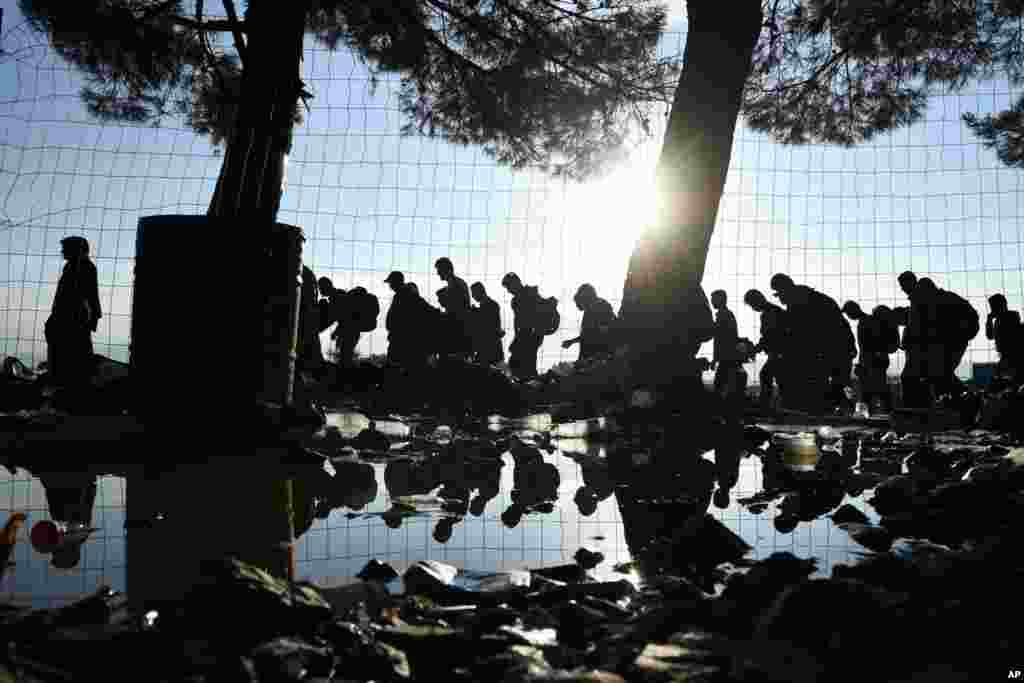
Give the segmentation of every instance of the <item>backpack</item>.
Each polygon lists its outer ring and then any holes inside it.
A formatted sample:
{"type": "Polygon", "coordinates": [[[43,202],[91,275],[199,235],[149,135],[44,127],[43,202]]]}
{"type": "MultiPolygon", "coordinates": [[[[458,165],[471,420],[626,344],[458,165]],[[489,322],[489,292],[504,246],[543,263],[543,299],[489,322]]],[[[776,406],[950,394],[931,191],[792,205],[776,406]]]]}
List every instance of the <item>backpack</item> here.
{"type": "Polygon", "coordinates": [[[944,291],[945,297],[950,303],[951,307],[955,307],[956,315],[954,326],[956,331],[962,333],[960,341],[970,341],[980,332],[980,317],[977,311],[967,300],[952,292],[944,291]]]}
{"type": "Polygon", "coordinates": [[[535,328],[538,333],[542,335],[550,335],[557,331],[560,325],[560,315],[557,309],[558,300],[554,297],[548,297],[546,298],[539,298],[535,312],[535,328]]]}
{"type": "Polygon", "coordinates": [[[352,303],[355,320],[358,322],[358,330],[361,332],[370,332],[377,328],[377,320],[380,310],[378,297],[368,292],[358,292],[354,298],[355,299],[352,303]]]}

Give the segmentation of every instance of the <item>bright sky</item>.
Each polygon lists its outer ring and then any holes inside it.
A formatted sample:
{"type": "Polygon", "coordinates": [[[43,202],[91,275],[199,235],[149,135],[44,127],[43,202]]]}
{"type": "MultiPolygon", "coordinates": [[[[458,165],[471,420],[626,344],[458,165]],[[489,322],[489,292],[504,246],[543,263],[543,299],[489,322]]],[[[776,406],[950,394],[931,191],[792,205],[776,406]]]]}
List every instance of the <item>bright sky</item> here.
{"type": "MultiPolygon", "coordinates": [[[[579,283],[590,282],[617,307],[630,248],[652,206],[653,171],[661,133],[608,178],[580,186],[528,172],[514,173],[493,163],[479,150],[418,138],[400,138],[395,81],[385,81],[371,94],[364,69],[344,49],[332,54],[307,42],[304,76],[315,94],[307,120],[297,132],[279,221],[304,228],[306,263],[344,288],[361,284],[381,298],[380,329],[362,338],[359,352],[382,353],[387,349],[383,318],[391,297],[383,279],[391,269],[403,270],[430,300],[442,285],[431,264],[445,254],[469,283],[479,279],[502,305],[507,328],[512,316],[500,279],[509,269],[561,300],[563,329],[543,342],[541,368],[576,357],[578,350],[562,351],[559,342],[577,334],[580,317],[571,300],[579,283]]],[[[994,154],[980,147],[959,120],[963,111],[994,111],[1013,101],[1005,83],[986,84],[976,91],[933,98],[927,121],[852,150],[820,146],[788,148],[739,128],[704,285],[706,290],[726,289],[742,335],[757,338],[756,316],[742,304],[743,291],[754,286],[768,293],[769,276],[781,270],[842,302],[851,297],[865,306],[902,303],[895,276],[908,267],[969,298],[984,317],[987,295],[1002,290],[1016,310],[1023,305],[1021,172],[999,166],[994,154]]],[[[220,163],[209,142],[171,120],[161,129],[103,125],[89,120],[77,95],[81,82],[67,66],[38,45],[38,37],[23,27],[14,0],[0,0],[4,13],[3,48],[18,57],[0,63],[0,222],[0,353],[36,363],[44,360],[43,326],[62,266],[58,242],[67,233],[87,236],[99,270],[104,317],[94,338],[97,352],[127,360],[134,233],[140,215],[205,213],[220,163]]],[[[981,333],[970,348],[974,361],[991,360],[991,343],[981,333]]],[[[681,52],[683,23],[678,15],[663,50],[681,52]]],[[[216,262],[205,257],[199,263],[215,281],[216,262]]]]}

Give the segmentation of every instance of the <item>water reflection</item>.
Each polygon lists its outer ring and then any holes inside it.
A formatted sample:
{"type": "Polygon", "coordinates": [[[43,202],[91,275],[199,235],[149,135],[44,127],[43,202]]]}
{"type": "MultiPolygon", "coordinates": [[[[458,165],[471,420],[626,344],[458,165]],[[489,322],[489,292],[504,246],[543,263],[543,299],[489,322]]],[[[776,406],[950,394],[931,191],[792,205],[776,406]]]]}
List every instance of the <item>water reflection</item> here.
{"type": "MultiPolygon", "coordinates": [[[[693,424],[646,430],[632,424],[627,439],[551,438],[551,415],[515,420],[493,419],[457,426],[444,438],[436,438],[436,420],[376,420],[352,413],[329,416],[329,424],[338,430],[338,452],[321,449],[332,456],[329,467],[305,467],[295,474],[291,492],[297,577],[328,585],[349,581],[371,558],[389,562],[399,570],[423,558],[481,571],[570,563],[579,547],[592,547],[606,556],[596,574],[610,576],[615,565],[642,557],[644,573],[702,563],[702,545],[679,542],[677,530],[710,514],[752,546],[752,559],[783,550],[819,559],[819,575],[827,575],[834,563],[851,561],[863,549],[822,515],[849,501],[877,521],[873,509],[864,506],[843,449],[822,456],[824,476],[802,478],[787,470],[767,446],[759,447],[739,425],[717,425],[714,434],[693,436],[693,424]],[[365,458],[341,455],[341,447],[383,426],[392,453],[361,451],[365,458]],[[395,449],[399,438],[407,441],[401,454],[395,449]],[[658,545],[675,534],[677,543],[658,545]]],[[[28,517],[7,551],[14,562],[2,585],[10,600],[57,605],[106,583],[123,590],[126,584],[124,556],[130,551],[131,586],[174,588],[170,568],[183,583],[190,561],[206,553],[270,547],[281,538],[280,513],[271,503],[281,470],[230,458],[153,477],[136,468],[120,476],[19,470],[0,479],[0,509],[6,520],[23,511],[28,517]],[[41,554],[30,545],[27,531],[41,520],[78,523],[98,531],[60,553],[41,554]],[[130,505],[133,526],[125,539],[124,522],[130,505]]],[[[605,429],[594,420],[574,424],[605,429]]],[[[574,435],[584,429],[573,427],[560,432],[574,435]]]]}

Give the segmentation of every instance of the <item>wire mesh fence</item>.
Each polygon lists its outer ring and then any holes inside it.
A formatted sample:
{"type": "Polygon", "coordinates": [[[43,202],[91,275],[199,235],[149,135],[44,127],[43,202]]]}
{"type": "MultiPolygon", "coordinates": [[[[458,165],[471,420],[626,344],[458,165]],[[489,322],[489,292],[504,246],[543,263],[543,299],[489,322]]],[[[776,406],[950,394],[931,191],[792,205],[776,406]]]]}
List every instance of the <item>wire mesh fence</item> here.
{"type": "MultiPolygon", "coordinates": [[[[305,263],[344,289],[360,284],[379,297],[385,312],[391,295],[383,281],[391,270],[402,270],[430,301],[441,284],[432,267],[437,257],[448,256],[466,282],[481,281],[502,306],[503,326],[511,328],[511,309],[500,279],[509,270],[561,301],[562,329],[543,341],[539,368],[576,358],[577,349],[563,350],[559,342],[577,335],[581,317],[571,301],[578,284],[589,282],[618,309],[630,247],[654,209],[653,177],[665,117],[630,164],[584,186],[553,180],[536,171],[510,172],[475,149],[401,134],[396,79],[384,77],[373,90],[366,68],[345,51],[332,52],[307,44],[302,76],[315,95],[304,123],[296,130],[279,220],[305,229],[305,263]]],[[[1004,292],[1012,309],[1023,308],[1021,172],[1003,167],[961,125],[961,113],[1006,108],[1017,96],[1005,83],[993,82],[959,94],[936,94],[923,122],[856,148],[782,146],[739,126],[709,259],[704,289],[725,289],[743,336],[757,338],[757,317],[741,300],[747,288],[767,290],[771,274],[783,271],[842,302],[854,298],[865,308],[904,303],[895,276],[908,268],[968,298],[983,316],[990,293],[1004,292]]],[[[103,317],[94,338],[96,352],[127,361],[136,224],[141,215],[205,213],[222,159],[209,142],[174,120],[155,127],[103,124],[89,118],[78,96],[82,79],[31,32],[8,16],[0,67],[0,351],[34,366],[46,358],[43,328],[62,268],[59,240],[70,233],[87,237],[99,274],[103,317]]],[[[328,582],[354,574],[371,557],[401,563],[429,557],[482,568],[567,560],[575,546],[601,535],[617,559],[628,560],[615,498],[604,501],[595,515],[583,519],[569,504],[508,531],[496,519],[508,503],[505,489],[480,518],[467,518],[444,545],[433,543],[431,520],[412,520],[398,529],[385,529],[379,518],[349,518],[340,510],[315,523],[296,548],[300,576],[328,582]]],[[[82,567],[61,575],[22,542],[15,551],[17,567],[5,577],[5,596],[58,601],[102,581],[124,582],[124,479],[107,478],[100,491],[120,491],[103,511],[102,535],[87,542],[82,567]]],[[[825,520],[800,525],[792,534],[776,533],[769,515],[750,515],[735,500],[760,490],[759,469],[745,459],[730,507],[712,512],[754,545],[757,557],[780,549],[823,558],[823,567],[850,556],[857,546],[825,520]]],[[[181,352],[213,365],[252,342],[243,337],[212,340],[188,326],[187,311],[169,312],[168,329],[180,339],[181,352]]],[[[237,255],[211,252],[197,233],[192,252],[180,254],[184,273],[207,280],[210,296],[231,304],[242,292],[218,276],[218,263],[237,255]]],[[[45,515],[40,485],[23,472],[0,481],[0,502],[45,515]]],[[[971,343],[959,372],[966,376],[972,362],[994,360],[994,347],[982,334],[971,343]]],[[[362,337],[357,351],[369,355],[387,351],[382,317],[378,329],[362,337]]],[[[676,30],[663,38],[663,51],[681,54],[686,34],[676,30]]],[[[897,354],[889,374],[900,373],[903,354],[897,354]]],[[[562,481],[570,487],[579,475],[565,470],[562,481]]],[[[383,493],[368,511],[389,505],[383,493]]],[[[761,361],[747,369],[755,382],[761,361]]]]}
{"type": "MultiPolygon", "coordinates": [[[[653,211],[653,171],[664,122],[630,162],[603,179],[581,185],[554,180],[534,171],[514,172],[495,164],[479,150],[401,134],[396,79],[383,77],[374,90],[367,69],[345,51],[332,52],[308,45],[302,75],[315,94],[305,121],[296,131],[279,220],[304,228],[306,264],[344,288],[360,284],[379,296],[385,311],[391,295],[382,279],[392,270],[403,270],[429,300],[442,284],[432,269],[435,259],[447,254],[466,282],[481,281],[501,304],[504,326],[511,326],[509,299],[499,283],[508,270],[561,300],[562,329],[543,342],[540,368],[575,358],[576,349],[563,350],[559,342],[576,335],[581,316],[571,302],[577,286],[588,281],[617,308],[631,244],[653,211]]],[[[786,147],[739,127],[705,278],[705,290],[725,289],[738,316],[741,335],[757,338],[757,319],[741,300],[747,288],[766,289],[771,274],[782,271],[838,300],[855,299],[865,308],[903,303],[895,275],[909,268],[964,296],[984,315],[987,295],[1004,291],[1013,309],[1022,306],[1020,172],[1004,167],[970,135],[959,119],[964,111],[992,111],[1010,103],[1014,93],[997,81],[965,93],[935,95],[924,122],[851,150],[824,146],[786,147]]],[[[95,337],[97,351],[120,360],[127,359],[135,230],[140,215],[205,212],[221,162],[217,149],[175,120],[158,127],[102,124],[88,117],[78,95],[81,78],[24,26],[10,22],[3,40],[0,157],[0,350],[36,364],[46,356],[42,330],[60,273],[59,238],[76,233],[89,238],[99,273],[104,314],[95,337]]],[[[180,255],[194,276],[208,279],[211,297],[233,298],[235,284],[218,280],[218,262],[234,255],[210,253],[197,233],[192,253],[180,255]]],[[[245,339],[211,341],[181,324],[181,352],[202,355],[228,354],[245,339]]],[[[980,335],[972,343],[959,372],[993,357],[992,343],[980,335]]],[[[387,351],[383,324],[362,339],[357,351],[369,355],[387,351]]],[[[672,31],[663,38],[663,51],[680,53],[686,34],[672,31]]],[[[890,373],[898,373],[903,360],[898,353],[890,373]]]]}

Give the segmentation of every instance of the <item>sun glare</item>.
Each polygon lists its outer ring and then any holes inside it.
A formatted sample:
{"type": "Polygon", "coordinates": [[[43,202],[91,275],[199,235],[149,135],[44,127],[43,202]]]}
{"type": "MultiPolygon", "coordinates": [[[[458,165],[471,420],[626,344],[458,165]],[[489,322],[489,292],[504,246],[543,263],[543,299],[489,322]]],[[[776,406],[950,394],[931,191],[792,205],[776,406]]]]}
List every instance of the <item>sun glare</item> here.
{"type": "MultiPolygon", "coordinates": [[[[580,246],[578,252],[586,261],[574,265],[580,268],[579,276],[582,280],[601,281],[605,293],[612,296],[619,295],[631,251],[642,230],[656,218],[657,196],[655,189],[655,165],[649,155],[637,154],[635,159],[604,177],[581,185],[567,185],[564,208],[567,223],[580,246]]],[[[601,293],[602,286],[593,281],[601,293]]]]}

